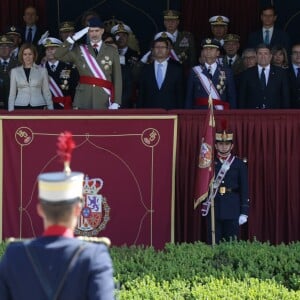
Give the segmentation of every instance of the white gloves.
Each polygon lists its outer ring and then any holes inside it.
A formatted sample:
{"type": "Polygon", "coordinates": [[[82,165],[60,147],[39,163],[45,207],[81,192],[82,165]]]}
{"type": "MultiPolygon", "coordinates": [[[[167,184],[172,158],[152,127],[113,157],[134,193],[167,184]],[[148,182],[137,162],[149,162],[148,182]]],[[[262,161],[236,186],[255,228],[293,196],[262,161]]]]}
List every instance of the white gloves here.
{"type": "Polygon", "coordinates": [[[41,37],[39,41],[38,40],[38,45],[42,45],[43,44],[45,39],[49,36],[49,31],[47,30],[41,37]]]}
{"type": "Polygon", "coordinates": [[[242,213],[239,217],[239,225],[242,225],[247,222],[248,216],[243,214],[242,213]]]}
{"type": "Polygon", "coordinates": [[[120,105],[117,103],[111,103],[108,108],[109,109],[114,109],[112,110],[116,109],[119,109],[120,105]]]}
{"type": "MultiPolygon", "coordinates": [[[[73,40],[73,43],[81,38],[85,35],[86,35],[89,29],[89,27],[86,27],[82,29],[74,34],[71,39],[73,40]]],[[[68,40],[69,42],[69,39],[68,40]]]]}

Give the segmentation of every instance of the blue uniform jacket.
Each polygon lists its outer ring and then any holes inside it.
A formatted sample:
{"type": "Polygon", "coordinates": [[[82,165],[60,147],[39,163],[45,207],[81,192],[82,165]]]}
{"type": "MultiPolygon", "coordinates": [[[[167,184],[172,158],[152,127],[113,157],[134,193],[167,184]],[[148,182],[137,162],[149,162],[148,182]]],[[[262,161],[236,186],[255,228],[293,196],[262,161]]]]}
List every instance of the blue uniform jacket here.
{"type": "MultiPolygon", "coordinates": [[[[79,255],[74,265],[67,276],[58,299],[62,300],[102,299],[107,300],[114,299],[114,288],[112,262],[106,246],[102,244],[86,243],[75,238],[71,238],[52,236],[48,236],[32,240],[28,245],[36,260],[40,266],[44,276],[48,280],[49,284],[55,291],[61,280],[72,255],[80,245],[84,243],[85,247],[79,255]]],[[[0,263],[0,300],[6,300],[10,299],[19,300],[39,300],[47,298],[39,280],[26,253],[24,242],[12,242],[8,247],[0,263]]]]}
{"type": "MultiPolygon", "coordinates": [[[[236,157],[226,174],[220,186],[224,186],[227,190],[230,189],[231,191],[226,193],[222,195],[218,192],[215,197],[215,213],[216,219],[222,220],[237,219],[239,218],[240,214],[248,215],[249,206],[248,195],[248,175],[247,168],[244,162],[240,159],[236,157]]],[[[222,165],[221,161],[217,158],[215,161],[215,174],[217,175],[222,165]]]]}
{"type": "MultiPolygon", "coordinates": [[[[220,83],[220,71],[225,71],[225,76],[224,83],[225,87],[224,91],[220,92],[221,100],[225,101],[229,103],[231,109],[235,109],[237,107],[236,102],[236,92],[234,80],[232,70],[223,66],[219,65],[214,73],[212,80],[213,83],[216,88],[220,83]]],[[[187,87],[187,91],[186,95],[185,108],[190,109],[194,108],[207,109],[207,107],[201,106],[197,106],[194,101],[198,98],[208,98],[209,96],[205,89],[202,85],[197,75],[192,68],[188,76],[187,87]]],[[[208,77],[209,77],[208,71],[204,67],[202,73],[208,77]]]]}

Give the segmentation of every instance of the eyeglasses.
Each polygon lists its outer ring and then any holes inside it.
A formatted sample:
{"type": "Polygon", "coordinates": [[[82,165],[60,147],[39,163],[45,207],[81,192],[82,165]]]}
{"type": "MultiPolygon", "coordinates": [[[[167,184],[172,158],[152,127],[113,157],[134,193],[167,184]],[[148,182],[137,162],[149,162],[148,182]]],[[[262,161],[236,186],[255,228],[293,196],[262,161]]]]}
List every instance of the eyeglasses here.
{"type": "Polygon", "coordinates": [[[292,51],[292,54],[295,55],[299,54],[300,56],[300,51],[292,51]]]}

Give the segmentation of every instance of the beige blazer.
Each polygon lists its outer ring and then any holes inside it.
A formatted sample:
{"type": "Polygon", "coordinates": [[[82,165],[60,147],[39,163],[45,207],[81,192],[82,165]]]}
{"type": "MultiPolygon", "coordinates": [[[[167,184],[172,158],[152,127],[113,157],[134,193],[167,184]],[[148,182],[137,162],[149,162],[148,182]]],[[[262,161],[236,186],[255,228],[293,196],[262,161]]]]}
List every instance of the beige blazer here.
{"type": "Polygon", "coordinates": [[[29,80],[27,81],[26,75],[22,65],[11,70],[10,90],[8,104],[8,110],[13,111],[15,105],[20,106],[28,106],[29,104],[32,106],[47,106],[48,109],[53,109],[53,105],[51,93],[49,87],[49,83],[48,74],[46,69],[34,64],[30,71],[29,80]]]}

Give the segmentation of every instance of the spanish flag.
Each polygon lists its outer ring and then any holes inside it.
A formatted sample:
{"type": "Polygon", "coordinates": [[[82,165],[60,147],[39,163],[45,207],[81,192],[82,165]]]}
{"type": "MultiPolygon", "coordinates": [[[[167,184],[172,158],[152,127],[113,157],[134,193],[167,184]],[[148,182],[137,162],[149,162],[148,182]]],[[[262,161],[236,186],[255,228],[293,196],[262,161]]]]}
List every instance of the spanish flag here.
{"type": "Polygon", "coordinates": [[[196,209],[199,204],[207,198],[214,179],[214,146],[215,128],[215,124],[212,99],[210,94],[208,102],[208,110],[205,123],[204,130],[199,151],[199,155],[197,169],[195,185],[194,192],[194,209],[196,209]]]}

